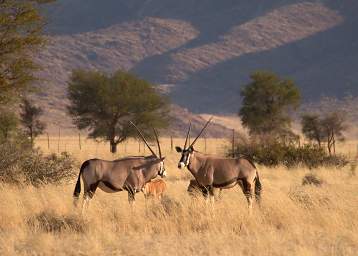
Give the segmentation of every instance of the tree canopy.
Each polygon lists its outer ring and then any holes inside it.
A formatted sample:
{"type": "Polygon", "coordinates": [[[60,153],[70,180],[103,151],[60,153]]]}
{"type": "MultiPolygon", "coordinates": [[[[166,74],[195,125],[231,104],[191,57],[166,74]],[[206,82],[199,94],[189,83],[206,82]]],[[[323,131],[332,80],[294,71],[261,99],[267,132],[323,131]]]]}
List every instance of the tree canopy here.
{"type": "Polygon", "coordinates": [[[68,95],[70,102],[68,109],[69,113],[73,118],[74,122],[79,129],[89,129],[89,138],[99,138],[109,141],[111,146],[111,152],[116,152],[116,145],[130,137],[138,136],[136,132],[130,124],[129,121],[136,123],[149,138],[152,134],[150,127],[159,128],[163,128],[167,126],[168,109],[167,99],[156,92],[152,85],[146,81],[142,80],[131,74],[120,70],[111,75],[96,71],[77,70],[73,72],[68,85],[68,95]]]}
{"type": "Polygon", "coordinates": [[[27,135],[30,139],[31,143],[32,146],[35,138],[43,133],[46,126],[43,122],[39,119],[43,113],[42,107],[38,107],[34,105],[31,101],[25,98],[20,106],[20,119],[21,123],[25,129],[24,131],[26,136],[27,135]]]}
{"type": "Polygon", "coordinates": [[[29,88],[30,82],[35,79],[33,72],[38,68],[33,59],[33,54],[37,51],[44,41],[41,34],[44,24],[44,22],[36,7],[37,3],[50,2],[48,1],[30,1],[8,0],[0,0],[0,104],[4,104],[13,99],[17,99],[25,90],[29,88]]]}
{"type": "Polygon", "coordinates": [[[287,134],[290,133],[290,124],[291,122],[290,111],[294,110],[300,105],[300,92],[292,80],[284,79],[279,78],[276,74],[270,72],[258,71],[251,74],[251,82],[242,89],[241,96],[243,97],[242,106],[239,112],[243,125],[249,129],[251,135],[258,135],[262,134],[271,135],[287,134]]]}

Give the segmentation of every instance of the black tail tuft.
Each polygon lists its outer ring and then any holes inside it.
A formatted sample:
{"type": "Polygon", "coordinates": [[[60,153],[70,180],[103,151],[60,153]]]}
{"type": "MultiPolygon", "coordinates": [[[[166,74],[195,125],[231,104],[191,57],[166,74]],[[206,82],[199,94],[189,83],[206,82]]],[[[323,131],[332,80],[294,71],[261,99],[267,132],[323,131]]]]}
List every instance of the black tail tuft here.
{"type": "Polygon", "coordinates": [[[80,194],[81,190],[81,185],[80,178],[81,180],[81,175],[84,169],[85,168],[89,165],[89,161],[85,161],[82,165],[80,169],[80,170],[76,184],[73,195],[76,198],[78,198],[80,194]]]}
{"type": "Polygon", "coordinates": [[[261,195],[262,187],[258,173],[259,172],[256,172],[255,187],[255,198],[258,203],[259,205],[261,201],[261,195]]]}

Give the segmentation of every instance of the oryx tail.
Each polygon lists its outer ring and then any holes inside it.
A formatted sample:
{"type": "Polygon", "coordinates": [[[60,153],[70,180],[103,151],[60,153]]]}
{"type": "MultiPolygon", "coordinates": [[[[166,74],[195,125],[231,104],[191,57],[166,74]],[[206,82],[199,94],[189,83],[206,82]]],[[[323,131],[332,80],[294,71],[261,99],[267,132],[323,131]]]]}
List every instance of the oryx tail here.
{"type": "Polygon", "coordinates": [[[261,199],[261,195],[262,187],[259,176],[258,172],[256,170],[255,186],[255,198],[258,203],[260,203],[261,199]]]}
{"type": "Polygon", "coordinates": [[[88,160],[84,162],[81,166],[78,177],[74,191],[73,196],[76,198],[78,198],[80,194],[81,190],[81,183],[80,181],[83,170],[89,165],[89,161],[88,160]]]}

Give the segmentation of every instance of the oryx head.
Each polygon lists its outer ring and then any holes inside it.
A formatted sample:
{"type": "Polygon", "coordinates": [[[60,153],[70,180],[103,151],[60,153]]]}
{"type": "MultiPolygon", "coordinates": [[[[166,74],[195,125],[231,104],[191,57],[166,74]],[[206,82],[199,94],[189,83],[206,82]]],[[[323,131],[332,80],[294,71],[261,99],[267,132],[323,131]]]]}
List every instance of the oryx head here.
{"type": "Polygon", "coordinates": [[[180,169],[185,167],[189,165],[190,163],[190,159],[193,153],[194,153],[194,149],[193,147],[197,140],[201,135],[212,119],[212,117],[211,117],[204,126],[198,135],[192,143],[187,148],[187,144],[190,133],[191,128],[191,124],[190,122],[186,137],[185,143],[183,148],[182,148],[178,146],[175,147],[177,152],[182,154],[179,162],[178,164],[178,168],[180,169]]]}
{"type": "Polygon", "coordinates": [[[139,135],[142,139],[148,148],[151,152],[154,158],[153,163],[153,167],[157,168],[157,174],[163,178],[166,177],[166,172],[164,164],[164,161],[165,157],[162,157],[162,154],[160,145],[157,131],[153,128],[158,148],[159,154],[159,158],[157,155],[150,146],[142,133],[135,124],[131,121],[129,122],[134,126],[137,131],[139,135]]]}

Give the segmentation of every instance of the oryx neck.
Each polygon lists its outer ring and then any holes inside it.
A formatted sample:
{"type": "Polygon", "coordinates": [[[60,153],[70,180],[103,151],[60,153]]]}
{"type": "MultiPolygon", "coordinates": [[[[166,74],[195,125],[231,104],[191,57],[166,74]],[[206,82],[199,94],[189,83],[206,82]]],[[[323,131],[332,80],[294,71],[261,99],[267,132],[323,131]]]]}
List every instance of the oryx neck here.
{"type": "Polygon", "coordinates": [[[190,172],[195,173],[200,169],[204,162],[205,161],[205,157],[199,152],[195,151],[191,154],[190,158],[188,166],[187,166],[190,172]]]}
{"type": "Polygon", "coordinates": [[[144,168],[141,170],[143,174],[144,179],[146,182],[149,181],[157,176],[157,168],[156,168],[158,163],[148,163],[148,165],[144,168]]]}

